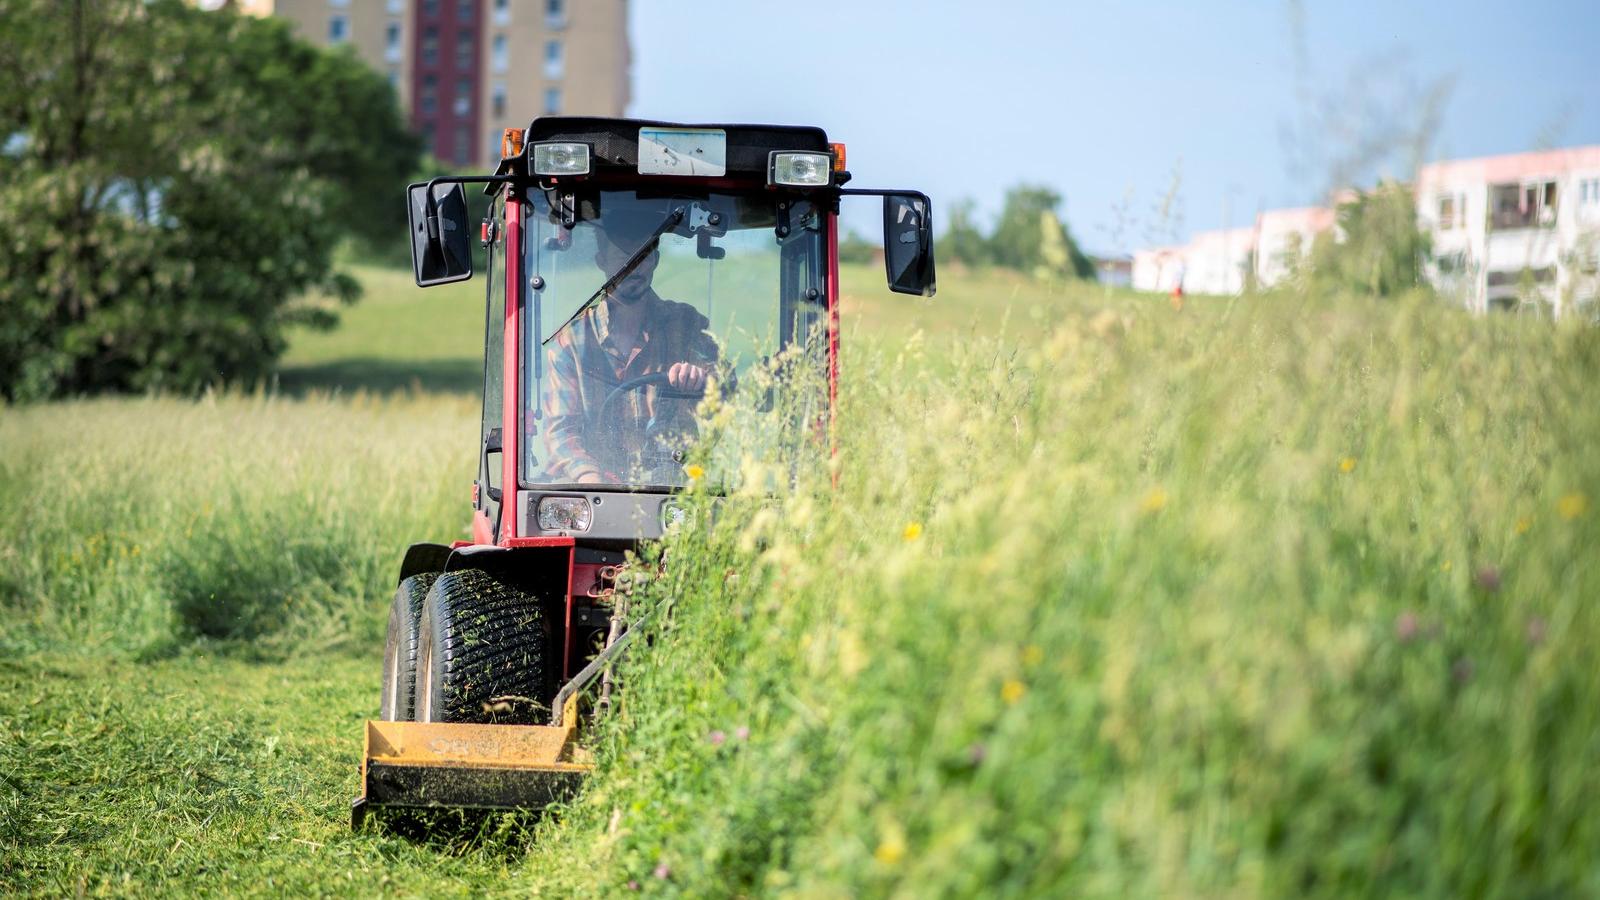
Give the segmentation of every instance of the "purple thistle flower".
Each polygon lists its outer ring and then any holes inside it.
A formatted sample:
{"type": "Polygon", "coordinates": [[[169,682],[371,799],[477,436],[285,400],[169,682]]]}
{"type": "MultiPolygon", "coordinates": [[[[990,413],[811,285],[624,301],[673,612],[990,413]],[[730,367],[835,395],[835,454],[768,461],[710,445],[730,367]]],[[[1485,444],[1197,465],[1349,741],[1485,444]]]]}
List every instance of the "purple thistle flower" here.
{"type": "Polygon", "coordinates": [[[1416,615],[1410,612],[1405,612],[1396,618],[1395,632],[1398,639],[1403,643],[1408,643],[1416,638],[1419,631],[1419,621],[1416,615]]]}
{"type": "Polygon", "coordinates": [[[1482,590],[1488,593],[1495,593],[1501,588],[1501,577],[1499,572],[1494,566],[1485,566],[1476,573],[1475,584],[1482,590]]]}
{"type": "Polygon", "coordinates": [[[1526,633],[1529,643],[1535,645],[1542,644],[1546,638],[1548,628],[1546,620],[1542,617],[1534,616],[1527,622],[1526,633]]]}

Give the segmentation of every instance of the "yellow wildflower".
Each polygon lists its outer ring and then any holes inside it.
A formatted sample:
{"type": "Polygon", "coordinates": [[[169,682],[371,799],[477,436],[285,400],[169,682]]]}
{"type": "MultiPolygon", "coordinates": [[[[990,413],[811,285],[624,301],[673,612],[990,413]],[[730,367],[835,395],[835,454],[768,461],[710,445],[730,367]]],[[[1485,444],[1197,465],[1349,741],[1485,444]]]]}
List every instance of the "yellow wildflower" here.
{"type": "Polygon", "coordinates": [[[1001,698],[1008,705],[1014,705],[1022,699],[1026,692],[1026,687],[1019,679],[1007,679],[1001,687],[1001,698]]]}
{"type": "Polygon", "coordinates": [[[1353,457],[1346,456],[1339,461],[1339,469],[1341,473],[1347,474],[1351,472],[1356,468],[1357,460],[1353,457]]]}
{"type": "Polygon", "coordinates": [[[1022,651],[1022,660],[1026,666],[1034,666],[1042,662],[1044,654],[1039,646],[1031,644],[1024,647],[1022,651]]]}
{"type": "Polygon", "coordinates": [[[697,464],[691,464],[685,467],[685,472],[691,481],[697,481],[703,477],[705,473],[704,468],[697,464]]]}
{"type": "Polygon", "coordinates": [[[1143,512],[1154,513],[1161,511],[1168,504],[1168,493],[1158,487],[1151,490],[1141,501],[1140,507],[1143,512]]]}
{"type": "Polygon", "coordinates": [[[1515,524],[1515,531],[1517,535],[1526,534],[1531,528],[1533,523],[1530,517],[1524,516],[1519,518],[1515,524]]]}
{"type": "Polygon", "coordinates": [[[1558,512],[1562,519],[1570,521],[1584,514],[1588,507],[1588,498],[1582,492],[1575,492],[1563,496],[1558,502],[1557,506],[1558,512]]]}
{"type": "Polygon", "coordinates": [[[903,531],[903,538],[907,541],[913,541],[918,539],[922,535],[923,529],[922,525],[918,522],[910,522],[905,527],[903,531]]]}
{"type": "Polygon", "coordinates": [[[1441,570],[1445,572],[1449,572],[1452,567],[1452,561],[1446,559],[1441,565],[1441,570]]]}
{"type": "Polygon", "coordinates": [[[885,829],[885,833],[874,853],[874,858],[881,864],[887,866],[893,866],[899,863],[904,857],[907,850],[904,835],[899,827],[890,827],[885,829]]]}

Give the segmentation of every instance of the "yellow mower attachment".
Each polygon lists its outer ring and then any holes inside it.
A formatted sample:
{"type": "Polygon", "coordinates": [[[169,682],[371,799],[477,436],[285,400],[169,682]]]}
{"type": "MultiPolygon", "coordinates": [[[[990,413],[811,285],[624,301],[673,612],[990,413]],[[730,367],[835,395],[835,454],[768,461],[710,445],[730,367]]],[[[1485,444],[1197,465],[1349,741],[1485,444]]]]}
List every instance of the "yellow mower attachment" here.
{"type": "Polygon", "coordinates": [[[566,696],[559,723],[547,726],[367,721],[362,769],[362,794],[352,805],[352,827],[359,828],[374,808],[538,809],[574,794],[593,767],[586,752],[576,745],[578,720],[576,692],[566,696]]]}

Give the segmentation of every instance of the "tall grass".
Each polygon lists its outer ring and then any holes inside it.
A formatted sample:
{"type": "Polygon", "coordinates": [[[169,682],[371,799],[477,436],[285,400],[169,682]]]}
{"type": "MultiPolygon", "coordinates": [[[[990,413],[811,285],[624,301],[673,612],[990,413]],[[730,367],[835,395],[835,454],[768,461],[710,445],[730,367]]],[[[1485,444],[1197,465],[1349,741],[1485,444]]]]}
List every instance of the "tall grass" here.
{"type": "MultiPolygon", "coordinates": [[[[18,858],[70,888],[66,871],[107,878],[146,847],[183,845],[170,882],[157,861],[138,864],[142,888],[250,890],[243,840],[274,879],[253,889],[348,893],[430,889],[444,880],[467,892],[811,896],[1578,895],[1599,892],[1600,678],[1591,650],[1600,640],[1600,487],[1599,334],[1589,329],[1462,315],[1419,300],[1390,305],[1282,295],[1187,306],[972,280],[953,283],[964,313],[921,303],[871,309],[851,329],[834,469],[777,505],[740,495],[665,543],[667,567],[648,599],[675,603],[626,663],[622,710],[591,735],[600,768],[581,798],[538,824],[535,843],[495,835],[455,856],[379,834],[348,835],[330,788],[359,754],[358,722],[376,701],[351,683],[348,651],[319,690],[252,712],[258,730],[277,718],[296,753],[256,752],[256,738],[207,715],[200,722],[233,773],[268,797],[259,815],[238,811],[221,834],[160,812],[203,803],[178,775],[116,810],[144,835],[50,838],[48,792],[21,790],[18,858]],[[318,850],[249,840],[271,827],[318,850]]],[[[399,554],[410,540],[453,538],[464,520],[477,408],[469,399],[390,397],[101,401],[0,411],[0,652],[146,657],[194,644],[269,650],[312,685],[326,646],[367,647],[376,688],[380,624],[399,554]]],[[[0,691],[0,736],[79,735],[78,682],[62,682],[42,704],[0,691]]],[[[176,717],[149,735],[71,744],[77,772],[121,770],[174,732],[176,717]]],[[[189,665],[183,659],[120,664],[169,675],[189,665]]]]}
{"type": "Polygon", "coordinates": [[[413,397],[286,400],[263,395],[210,397],[198,402],[159,399],[89,401],[5,410],[0,421],[0,596],[0,649],[11,652],[42,649],[129,654],[161,653],[195,637],[292,645],[375,640],[401,554],[410,541],[459,538],[471,473],[476,404],[462,398],[413,397]]]}
{"type": "Polygon", "coordinates": [[[1288,304],[1283,297],[1175,314],[1163,304],[1072,314],[1037,341],[919,342],[854,357],[842,421],[841,487],[798,496],[778,514],[758,503],[723,517],[715,534],[677,537],[660,595],[676,597],[675,619],[630,666],[626,712],[604,732],[601,773],[586,798],[533,851],[528,882],[595,894],[637,887],[698,894],[1144,896],[1215,894],[1571,895],[1600,889],[1600,827],[1590,810],[1599,793],[1600,681],[1590,650],[1600,638],[1600,537],[1591,503],[1600,491],[1600,422],[1590,388],[1600,357],[1596,333],[1457,316],[1428,305],[1288,304]]]}

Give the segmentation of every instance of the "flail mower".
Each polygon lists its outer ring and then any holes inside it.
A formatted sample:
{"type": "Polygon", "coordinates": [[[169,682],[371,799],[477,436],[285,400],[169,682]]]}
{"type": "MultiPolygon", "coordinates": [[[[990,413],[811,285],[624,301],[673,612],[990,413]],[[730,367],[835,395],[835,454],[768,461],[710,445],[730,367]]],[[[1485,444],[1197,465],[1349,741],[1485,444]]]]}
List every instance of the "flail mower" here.
{"type": "Polygon", "coordinates": [[[929,198],[918,191],[850,189],[844,148],[816,127],[678,124],[610,118],[544,117],[502,135],[501,160],[492,175],[435,178],[407,189],[414,274],[420,288],[464,280],[474,274],[465,185],[483,185],[490,211],[475,230],[487,258],[483,403],[469,542],[413,544],[404,555],[388,623],[379,720],[368,721],[353,826],[378,809],[535,809],[572,794],[592,765],[580,740],[584,727],[613,704],[612,666],[648,617],[629,609],[632,552],[672,527],[695,527],[679,495],[689,486],[721,483],[692,459],[697,405],[709,389],[727,396],[760,390],[757,368],[813,386],[815,419],[828,421],[839,377],[839,204],[849,195],[882,197],[885,265],[891,290],[931,297],[935,288],[929,198]]]}

